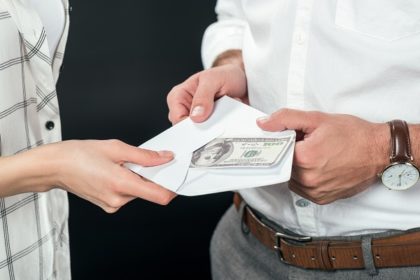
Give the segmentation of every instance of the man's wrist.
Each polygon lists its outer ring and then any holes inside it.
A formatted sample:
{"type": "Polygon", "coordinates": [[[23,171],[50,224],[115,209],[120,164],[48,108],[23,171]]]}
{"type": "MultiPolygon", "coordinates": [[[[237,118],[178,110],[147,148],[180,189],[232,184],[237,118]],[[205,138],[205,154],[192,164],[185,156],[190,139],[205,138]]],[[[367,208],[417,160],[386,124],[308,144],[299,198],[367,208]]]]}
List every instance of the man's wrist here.
{"type": "Polygon", "coordinates": [[[222,53],[218,56],[217,57],[213,63],[212,67],[215,67],[228,64],[231,64],[239,66],[243,70],[244,70],[244,66],[242,54],[242,50],[236,49],[231,49],[233,50],[229,50],[222,53]]]}
{"type": "MultiPolygon", "coordinates": [[[[384,168],[390,164],[391,146],[390,126],[386,123],[380,123],[382,124],[377,124],[373,132],[374,133],[373,137],[375,149],[373,149],[372,159],[374,163],[378,170],[379,175],[384,169],[384,168]]],[[[411,146],[411,153],[413,158],[413,162],[416,166],[420,166],[420,146],[417,139],[420,139],[420,125],[408,124],[411,146]]]]}
{"type": "Polygon", "coordinates": [[[420,166],[420,147],[419,143],[420,135],[420,125],[418,124],[409,124],[408,126],[409,130],[411,147],[411,151],[413,159],[413,163],[418,167],[420,166]]]}
{"type": "Polygon", "coordinates": [[[376,174],[381,174],[385,167],[389,165],[390,163],[391,143],[390,128],[388,123],[378,123],[380,124],[375,124],[375,128],[373,130],[373,147],[371,156],[375,170],[376,174]]]}

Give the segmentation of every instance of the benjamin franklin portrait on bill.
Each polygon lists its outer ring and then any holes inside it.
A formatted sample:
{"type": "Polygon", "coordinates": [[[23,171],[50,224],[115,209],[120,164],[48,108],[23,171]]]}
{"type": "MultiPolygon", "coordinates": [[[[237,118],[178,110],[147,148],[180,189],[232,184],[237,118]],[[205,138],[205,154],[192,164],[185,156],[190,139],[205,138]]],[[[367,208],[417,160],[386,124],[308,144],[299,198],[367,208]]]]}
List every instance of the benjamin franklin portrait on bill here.
{"type": "Polygon", "coordinates": [[[216,139],[210,142],[204,146],[194,152],[192,158],[191,163],[191,167],[210,167],[222,161],[231,155],[233,151],[233,143],[229,139],[225,139],[221,138],[222,139],[216,139]]]}

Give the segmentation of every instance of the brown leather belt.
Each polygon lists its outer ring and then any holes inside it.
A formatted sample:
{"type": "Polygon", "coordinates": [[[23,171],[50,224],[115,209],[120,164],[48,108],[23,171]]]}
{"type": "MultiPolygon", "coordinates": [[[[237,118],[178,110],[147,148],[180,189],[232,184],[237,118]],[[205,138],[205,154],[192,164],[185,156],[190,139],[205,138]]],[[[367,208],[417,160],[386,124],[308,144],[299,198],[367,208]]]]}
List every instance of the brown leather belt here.
{"type": "MultiPolygon", "coordinates": [[[[252,234],[262,243],[269,248],[275,250],[279,255],[281,260],[286,263],[303,268],[324,270],[347,269],[361,269],[365,268],[365,263],[363,258],[362,241],[358,240],[351,241],[345,240],[321,240],[278,232],[261,221],[255,214],[251,208],[245,205],[242,218],[244,223],[252,234]]],[[[394,235],[390,237],[372,238],[371,247],[374,264],[376,268],[416,266],[420,266],[420,231],[413,231],[394,235]]],[[[235,193],[234,198],[234,205],[238,211],[243,200],[239,194],[235,193]]]]}

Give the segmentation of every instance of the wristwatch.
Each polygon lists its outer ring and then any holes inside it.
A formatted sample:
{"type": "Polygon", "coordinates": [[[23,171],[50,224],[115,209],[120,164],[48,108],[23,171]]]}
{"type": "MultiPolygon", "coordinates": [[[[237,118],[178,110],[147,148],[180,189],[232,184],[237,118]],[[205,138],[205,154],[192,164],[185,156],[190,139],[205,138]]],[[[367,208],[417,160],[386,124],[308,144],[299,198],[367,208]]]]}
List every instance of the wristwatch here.
{"type": "Polygon", "coordinates": [[[411,152],[411,147],[408,127],[406,122],[402,120],[393,120],[388,123],[390,127],[391,139],[391,147],[390,164],[385,168],[381,174],[382,183],[388,188],[392,190],[405,190],[415,185],[419,179],[419,169],[415,166],[411,152]]]}

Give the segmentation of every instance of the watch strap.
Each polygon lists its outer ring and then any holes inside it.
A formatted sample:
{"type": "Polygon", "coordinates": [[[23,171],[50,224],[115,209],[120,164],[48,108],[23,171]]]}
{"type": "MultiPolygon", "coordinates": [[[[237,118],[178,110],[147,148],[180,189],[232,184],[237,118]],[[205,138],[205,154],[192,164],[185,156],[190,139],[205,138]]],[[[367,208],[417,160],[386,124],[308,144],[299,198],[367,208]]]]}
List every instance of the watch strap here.
{"type": "Polygon", "coordinates": [[[408,126],[406,122],[402,120],[393,120],[388,123],[390,127],[391,137],[391,152],[390,159],[391,163],[400,162],[411,162],[412,158],[410,140],[408,126]]]}

